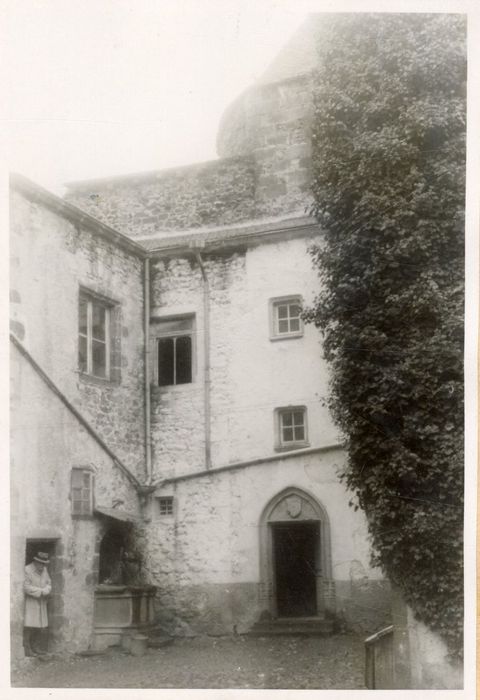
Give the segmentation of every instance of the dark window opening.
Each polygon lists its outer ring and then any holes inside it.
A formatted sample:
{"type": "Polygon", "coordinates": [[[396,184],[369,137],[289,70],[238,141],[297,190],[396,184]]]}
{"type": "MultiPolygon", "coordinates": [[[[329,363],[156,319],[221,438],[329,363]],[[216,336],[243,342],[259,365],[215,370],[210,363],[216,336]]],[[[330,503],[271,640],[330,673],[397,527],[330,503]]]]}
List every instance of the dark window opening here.
{"type": "Polygon", "coordinates": [[[192,339],[190,335],[179,335],[181,336],[167,337],[158,339],[158,381],[160,386],[183,384],[192,383],[192,339]]]}

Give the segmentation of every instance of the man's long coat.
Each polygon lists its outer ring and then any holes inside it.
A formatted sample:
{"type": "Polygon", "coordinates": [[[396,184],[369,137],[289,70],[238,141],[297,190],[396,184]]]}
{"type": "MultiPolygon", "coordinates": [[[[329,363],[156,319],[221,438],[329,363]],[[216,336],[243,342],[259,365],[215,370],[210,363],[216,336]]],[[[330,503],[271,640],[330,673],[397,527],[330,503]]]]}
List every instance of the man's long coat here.
{"type": "Polygon", "coordinates": [[[51,581],[47,569],[44,567],[41,573],[37,571],[33,562],[25,567],[25,579],[24,583],[25,603],[24,627],[32,627],[43,628],[48,626],[47,603],[47,596],[51,591],[51,581]]]}

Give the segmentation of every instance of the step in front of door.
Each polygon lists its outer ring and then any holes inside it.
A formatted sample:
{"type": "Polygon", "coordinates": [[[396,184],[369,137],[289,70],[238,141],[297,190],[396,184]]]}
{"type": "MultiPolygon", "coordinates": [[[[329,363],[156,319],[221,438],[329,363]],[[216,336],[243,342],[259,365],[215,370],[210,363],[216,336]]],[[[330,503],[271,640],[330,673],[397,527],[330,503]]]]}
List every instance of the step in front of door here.
{"type": "Polygon", "coordinates": [[[252,636],[328,636],[334,633],[334,623],[331,619],[315,618],[279,618],[269,621],[258,621],[252,628],[249,633],[252,636]]]}

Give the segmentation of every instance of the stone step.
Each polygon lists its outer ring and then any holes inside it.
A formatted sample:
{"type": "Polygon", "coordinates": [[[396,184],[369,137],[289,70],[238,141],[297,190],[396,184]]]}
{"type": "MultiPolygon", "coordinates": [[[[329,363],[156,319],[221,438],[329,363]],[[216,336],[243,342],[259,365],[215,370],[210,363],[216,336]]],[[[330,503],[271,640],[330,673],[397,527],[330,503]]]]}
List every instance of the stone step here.
{"type": "Polygon", "coordinates": [[[145,633],[150,637],[169,637],[170,635],[165,631],[164,627],[155,624],[148,626],[148,631],[145,633]]]}
{"type": "Polygon", "coordinates": [[[249,636],[328,636],[334,633],[334,624],[333,620],[321,618],[276,618],[278,619],[267,621],[260,621],[254,624],[249,633],[249,636]]]}
{"type": "Polygon", "coordinates": [[[153,648],[159,648],[164,647],[170,645],[174,643],[174,638],[165,632],[165,630],[161,626],[155,625],[150,627],[146,633],[148,637],[148,647],[153,648]]]}
{"type": "Polygon", "coordinates": [[[148,637],[148,647],[153,648],[161,648],[170,645],[174,643],[174,638],[167,636],[156,635],[148,637]]]}

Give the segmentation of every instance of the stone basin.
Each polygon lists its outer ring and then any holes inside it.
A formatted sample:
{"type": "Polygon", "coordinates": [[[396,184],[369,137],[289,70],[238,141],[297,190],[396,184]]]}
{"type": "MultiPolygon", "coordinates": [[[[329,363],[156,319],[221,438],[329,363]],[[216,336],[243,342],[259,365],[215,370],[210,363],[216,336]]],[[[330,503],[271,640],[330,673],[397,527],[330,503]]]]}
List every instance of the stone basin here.
{"type": "Polygon", "coordinates": [[[120,643],[123,635],[128,634],[135,634],[146,631],[154,621],[154,600],[157,588],[151,585],[144,585],[140,586],[101,584],[95,588],[94,629],[94,649],[103,649],[120,643]]]}

